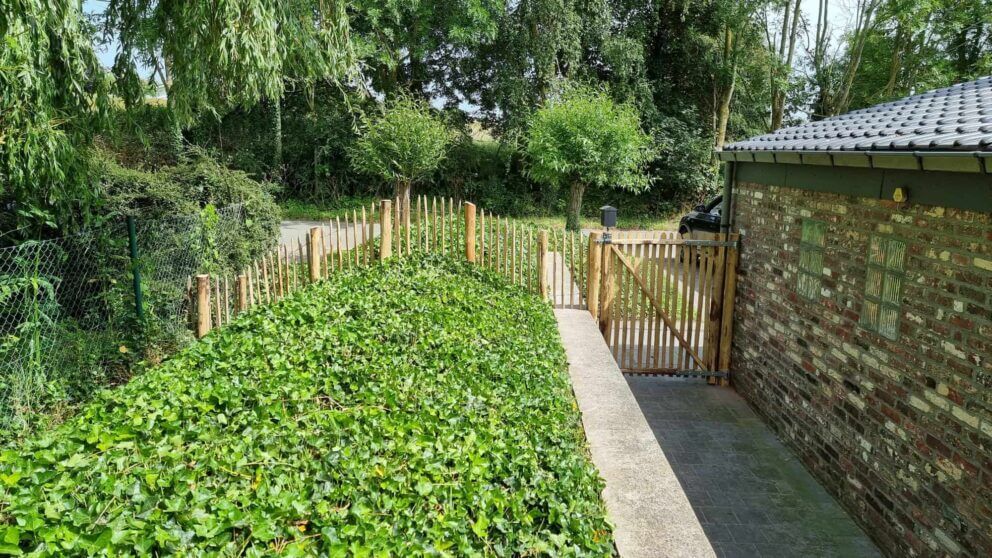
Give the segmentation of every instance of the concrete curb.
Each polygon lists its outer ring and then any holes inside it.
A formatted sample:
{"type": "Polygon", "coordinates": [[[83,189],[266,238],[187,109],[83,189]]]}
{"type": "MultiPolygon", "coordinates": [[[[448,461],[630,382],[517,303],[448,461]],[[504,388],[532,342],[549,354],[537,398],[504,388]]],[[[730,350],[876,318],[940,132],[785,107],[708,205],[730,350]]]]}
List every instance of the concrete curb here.
{"type": "Polygon", "coordinates": [[[593,461],[606,483],[603,495],[619,553],[626,558],[655,557],[713,557],[715,553],[682,488],[591,316],[586,310],[554,310],[569,361],[569,371],[593,461]]]}

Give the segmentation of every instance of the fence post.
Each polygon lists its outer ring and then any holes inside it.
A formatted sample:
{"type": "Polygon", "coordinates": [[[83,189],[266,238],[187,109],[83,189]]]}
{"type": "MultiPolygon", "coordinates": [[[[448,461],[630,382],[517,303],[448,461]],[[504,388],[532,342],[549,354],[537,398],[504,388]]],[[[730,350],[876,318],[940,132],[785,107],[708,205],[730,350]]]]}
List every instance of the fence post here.
{"type": "Polygon", "coordinates": [[[476,206],[472,203],[468,202],[464,204],[465,220],[465,252],[467,261],[471,263],[476,263],[476,206]]]}
{"type": "Polygon", "coordinates": [[[209,275],[202,274],[196,276],[196,284],[197,302],[196,309],[197,313],[196,332],[196,337],[201,338],[207,334],[211,329],[210,306],[209,293],[210,289],[209,280],[209,275]]]}
{"type": "MultiPolygon", "coordinates": [[[[709,370],[716,371],[718,362],[719,340],[721,329],[721,322],[723,314],[723,307],[725,247],[715,247],[713,248],[705,248],[707,257],[714,260],[710,279],[712,283],[710,287],[710,305],[705,310],[706,323],[704,321],[705,334],[703,338],[704,343],[703,360],[709,370]]],[[[718,380],[715,376],[707,378],[707,383],[711,385],[719,384],[718,380]]]]}
{"type": "Polygon", "coordinates": [[[380,201],[380,261],[384,261],[391,256],[392,246],[392,225],[391,221],[392,215],[392,204],[391,200],[385,199],[380,201]]]}
{"type": "Polygon", "coordinates": [[[545,229],[538,232],[537,254],[538,288],[542,299],[548,297],[548,279],[546,265],[548,251],[548,233],[545,229]]]}
{"type": "Polygon", "coordinates": [[[601,332],[606,333],[608,329],[615,294],[614,283],[614,274],[612,268],[613,258],[608,245],[604,244],[600,244],[601,248],[600,253],[601,276],[600,295],[601,299],[599,316],[598,318],[601,332]]]}
{"type": "MultiPolygon", "coordinates": [[[[736,283],[738,259],[738,249],[735,245],[727,248],[727,257],[725,265],[725,275],[723,288],[722,311],[721,330],[717,369],[723,372],[730,372],[733,329],[736,283]]],[[[721,385],[730,385],[729,377],[721,380],[721,385]]],[[[727,234],[725,238],[729,241],[731,235],[727,234]]]]}
{"type": "Polygon", "coordinates": [[[307,251],[309,258],[308,266],[309,270],[310,283],[316,282],[320,276],[320,264],[319,253],[317,249],[321,239],[321,227],[311,227],[309,231],[307,251]]]}
{"type": "Polygon", "coordinates": [[[132,269],[133,286],[136,316],[139,322],[144,323],[144,318],[143,298],[141,286],[141,274],[139,264],[139,257],[137,244],[136,225],[133,215],[126,218],[129,241],[130,257],[132,269]]]}
{"type": "Polygon", "coordinates": [[[247,276],[244,274],[240,274],[236,280],[236,314],[240,314],[248,308],[248,293],[247,276]]]}
{"type": "Polygon", "coordinates": [[[599,318],[602,253],[603,246],[600,244],[602,233],[598,231],[592,231],[589,236],[588,249],[587,292],[586,294],[588,308],[594,320],[599,318]]]}

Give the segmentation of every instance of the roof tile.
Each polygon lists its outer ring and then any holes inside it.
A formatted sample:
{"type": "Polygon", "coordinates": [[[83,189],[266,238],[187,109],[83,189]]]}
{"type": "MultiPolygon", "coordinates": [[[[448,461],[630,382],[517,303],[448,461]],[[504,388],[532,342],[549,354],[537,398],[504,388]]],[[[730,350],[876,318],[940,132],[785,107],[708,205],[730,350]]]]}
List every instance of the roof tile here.
{"type": "Polygon", "coordinates": [[[724,146],[725,151],[882,150],[947,151],[992,151],[992,76],[854,111],[830,118],[780,130],[724,146]]]}

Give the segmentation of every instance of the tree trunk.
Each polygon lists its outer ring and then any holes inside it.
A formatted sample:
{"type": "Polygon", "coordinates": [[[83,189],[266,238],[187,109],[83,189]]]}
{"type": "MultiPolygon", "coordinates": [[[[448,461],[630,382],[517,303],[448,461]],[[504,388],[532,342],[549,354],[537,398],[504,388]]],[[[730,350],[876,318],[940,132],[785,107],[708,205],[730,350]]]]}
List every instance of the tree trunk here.
{"type": "Polygon", "coordinates": [[[718,119],[715,146],[717,150],[722,149],[726,141],[726,135],[730,114],[730,108],[735,86],[735,82],[731,81],[729,88],[722,92],[718,112],[718,119]]]}
{"type": "Polygon", "coordinates": [[[394,200],[398,198],[403,205],[405,207],[411,196],[412,184],[410,181],[404,180],[397,180],[394,185],[394,200]]]}
{"type": "Polygon", "coordinates": [[[902,66],[903,54],[906,45],[904,24],[900,21],[897,27],[897,31],[894,40],[894,44],[893,55],[889,70],[889,76],[886,85],[884,86],[882,96],[884,101],[890,100],[894,94],[902,66]]]}
{"type": "Polygon", "coordinates": [[[410,208],[410,203],[412,186],[412,182],[407,180],[397,180],[394,185],[394,203],[397,203],[397,213],[400,223],[405,225],[409,225],[410,215],[408,215],[410,208]]]}
{"type": "Polygon", "coordinates": [[[868,38],[875,24],[876,11],[881,4],[881,0],[867,0],[861,7],[861,11],[857,16],[857,23],[853,34],[848,56],[848,64],[834,108],[837,114],[847,111],[851,101],[851,89],[860,65],[864,48],[868,38]]]}
{"type": "Polygon", "coordinates": [[[283,158],[282,117],[281,99],[277,98],[272,101],[272,120],[273,134],[272,138],[273,142],[273,164],[276,176],[282,178],[283,158]]]}
{"type": "MultiPolygon", "coordinates": [[[[791,15],[791,22],[789,13],[790,3],[786,4],[784,12],[782,35],[779,51],[780,61],[784,56],[784,63],[782,68],[785,73],[786,83],[791,73],[798,33],[798,24],[801,18],[801,0],[795,0],[791,7],[794,11],[791,15]]],[[[771,131],[776,130],[782,126],[786,96],[786,92],[776,78],[772,85],[772,100],[771,131]]]]}
{"type": "Polygon", "coordinates": [[[580,223],[582,200],[585,188],[585,184],[577,181],[572,184],[570,191],[570,196],[567,209],[566,220],[566,229],[573,231],[580,231],[580,223]]]}
{"type": "Polygon", "coordinates": [[[832,97],[826,64],[827,39],[829,35],[827,22],[829,7],[829,0],[818,0],[818,15],[815,33],[814,50],[812,60],[814,75],[814,81],[817,89],[815,97],[813,113],[810,120],[820,120],[832,114],[832,97]]]}
{"type": "Polygon", "coordinates": [[[717,97],[717,102],[715,140],[716,151],[722,149],[726,139],[726,134],[730,113],[730,108],[736,83],[737,58],[734,49],[734,42],[733,31],[727,25],[724,36],[724,61],[725,69],[721,81],[717,97]]]}
{"type": "Polygon", "coordinates": [[[183,133],[183,128],[174,110],[170,110],[169,119],[170,117],[170,141],[173,153],[177,163],[183,161],[186,157],[183,133]]]}

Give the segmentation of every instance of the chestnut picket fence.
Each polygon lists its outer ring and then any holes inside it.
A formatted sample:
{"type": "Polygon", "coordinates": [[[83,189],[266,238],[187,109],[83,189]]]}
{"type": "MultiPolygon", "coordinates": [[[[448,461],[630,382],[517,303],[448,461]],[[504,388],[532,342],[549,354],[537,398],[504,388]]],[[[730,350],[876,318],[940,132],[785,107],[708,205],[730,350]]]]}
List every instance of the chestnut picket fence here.
{"type": "Polygon", "coordinates": [[[499,216],[461,200],[421,196],[410,200],[382,200],[312,227],[304,238],[281,244],[252,262],[237,274],[203,274],[190,277],[187,284],[191,301],[189,323],[197,337],[229,322],[238,314],[256,305],[274,302],[313,282],[328,278],[342,271],[373,265],[393,257],[409,257],[415,254],[436,253],[461,258],[506,277],[510,282],[536,294],[543,294],[556,308],[587,308],[588,251],[581,233],[562,229],[545,229],[499,216]]]}

